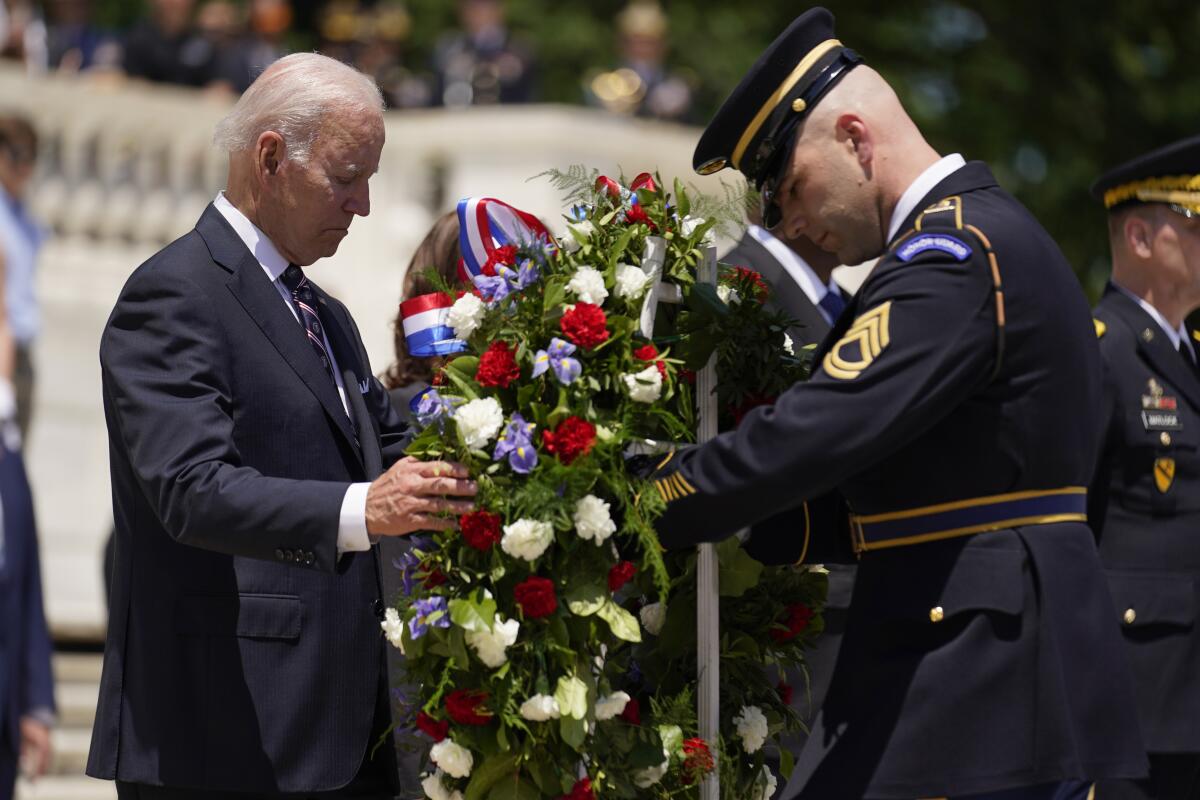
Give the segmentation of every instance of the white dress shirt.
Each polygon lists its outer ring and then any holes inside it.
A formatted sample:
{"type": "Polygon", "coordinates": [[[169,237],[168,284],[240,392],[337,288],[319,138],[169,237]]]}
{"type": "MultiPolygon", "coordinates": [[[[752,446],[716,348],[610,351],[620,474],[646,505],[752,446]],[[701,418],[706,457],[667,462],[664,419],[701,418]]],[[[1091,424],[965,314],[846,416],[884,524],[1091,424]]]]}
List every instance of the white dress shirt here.
{"type": "Polygon", "coordinates": [[[1181,342],[1186,346],[1193,359],[1197,356],[1187,333],[1185,325],[1181,323],[1178,329],[1172,329],[1166,319],[1153,305],[1122,286],[1114,282],[1116,288],[1139,305],[1143,310],[1153,318],[1168,337],[1174,349],[1179,350],[1181,342]]]}
{"type": "Polygon", "coordinates": [[[891,216],[888,233],[887,241],[891,242],[899,232],[900,227],[916,206],[937,184],[966,164],[965,159],[959,154],[955,153],[942,158],[923,171],[901,196],[891,216]]]}
{"type": "MultiPolygon", "coordinates": [[[[214,201],[214,206],[234,230],[258,262],[279,293],[282,301],[299,324],[302,324],[290,291],[279,278],[290,264],[262,231],[231,203],[221,191],[214,201]]],[[[337,546],[338,553],[369,550],[371,545],[366,525],[366,502],[369,483],[352,483],[344,496],[340,513],[337,546]]],[[[332,370],[338,393],[346,413],[350,415],[346,391],[332,348],[324,331],[322,331],[326,351],[331,361],[332,370]]]]}
{"type": "Polygon", "coordinates": [[[840,289],[831,278],[827,284],[823,283],[806,260],[784,242],[759,225],[750,225],[747,230],[750,235],[767,249],[814,305],[828,324],[832,325],[835,319],[819,304],[829,292],[840,293],[840,289]]]}

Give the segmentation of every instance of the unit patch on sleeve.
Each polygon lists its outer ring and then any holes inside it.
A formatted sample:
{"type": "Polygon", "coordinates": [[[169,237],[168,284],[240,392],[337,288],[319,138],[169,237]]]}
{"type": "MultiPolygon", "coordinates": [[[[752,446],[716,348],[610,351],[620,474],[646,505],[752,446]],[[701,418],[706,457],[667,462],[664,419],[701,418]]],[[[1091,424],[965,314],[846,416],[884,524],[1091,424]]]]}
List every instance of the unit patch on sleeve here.
{"type": "Polygon", "coordinates": [[[972,248],[960,239],[951,235],[939,233],[926,233],[914,237],[903,244],[897,252],[897,257],[901,260],[906,262],[910,261],[922,253],[932,249],[947,253],[959,261],[964,261],[969,258],[972,252],[972,248]]]}

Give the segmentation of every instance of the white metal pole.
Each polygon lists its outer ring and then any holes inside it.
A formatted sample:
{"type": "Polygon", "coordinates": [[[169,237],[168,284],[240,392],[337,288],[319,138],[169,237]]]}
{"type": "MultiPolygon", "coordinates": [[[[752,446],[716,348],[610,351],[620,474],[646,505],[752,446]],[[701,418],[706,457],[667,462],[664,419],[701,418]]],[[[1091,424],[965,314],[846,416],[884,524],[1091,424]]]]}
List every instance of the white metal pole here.
{"type": "MultiPolygon", "coordinates": [[[[718,566],[715,544],[700,544],[698,548],[697,583],[698,697],[699,735],[707,742],[719,764],[719,643],[720,639],[718,566]]],[[[699,418],[698,441],[704,442],[716,436],[718,411],[716,389],[716,357],[715,352],[697,377],[697,393],[699,418]]],[[[698,268],[698,282],[715,286],[717,279],[715,248],[705,249],[705,256],[698,268]]],[[[700,800],[718,800],[720,796],[720,771],[715,769],[700,785],[700,800]]]]}

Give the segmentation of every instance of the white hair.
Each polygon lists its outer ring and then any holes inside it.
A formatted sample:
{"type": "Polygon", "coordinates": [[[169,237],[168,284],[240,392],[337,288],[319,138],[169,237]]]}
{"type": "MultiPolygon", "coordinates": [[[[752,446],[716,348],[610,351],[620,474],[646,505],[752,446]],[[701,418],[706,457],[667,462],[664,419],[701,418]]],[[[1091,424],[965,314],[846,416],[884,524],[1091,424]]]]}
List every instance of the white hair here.
{"type": "Polygon", "coordinates": [[[213,139],[215,146],[230,154],[252,149],[263,132],[274,131],[285,141],[285,157],[302,162],[307,160],[325,117],[334,112],[364,113],[383,112],[384,102],[380,90],[370,77],[339,61],[316,53],[297,53],[282,58],[270,65],[244,93],[231,111],[217,124],[213,139]]]}

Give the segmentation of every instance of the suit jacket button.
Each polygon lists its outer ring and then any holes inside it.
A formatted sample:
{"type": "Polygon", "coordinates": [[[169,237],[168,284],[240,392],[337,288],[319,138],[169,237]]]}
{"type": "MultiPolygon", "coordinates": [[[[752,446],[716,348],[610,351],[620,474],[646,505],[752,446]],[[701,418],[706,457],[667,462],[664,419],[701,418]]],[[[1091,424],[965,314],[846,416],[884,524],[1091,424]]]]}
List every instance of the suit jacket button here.
{"type": "Polygon", "coordinates": [[[1128,608],[1124,613],[1123,620],[1126,625],[1132,625],[1136,620],[1137,615],[1133,608],[1128,608]]]}
{"type": "Polygon", "coordinates": [[[314,563],[315,559],[314,554],[308,551],[305,556],[304,564],[310,566],[314,563]]]}
{"type": "Polygon", "coordinates": [[[382,599],[377,598],[372,603],[371,608],[374,615],[381,621],[385,618],[385,608],[382,599]]]}
{"type": "Polygon", "coordinates": [[[1171,443],[1171,437],[1169,433],[1164,431],[1160,436],[1160,441],[1163,446],[1169,446],[1171,443]]]}
{"type": "Polygon", "coordinates": [[[932,623],[936,623],[941,622],[944,618],[944,611],[942,607],[938,606],[932,608],[929,613],[929,618],[932,623]]]}
{"type": "Polygon", "coordinates": [[[285,560],[285,554],[282,549],[275,549],[275,556],[277,560],[285,560]]]}

